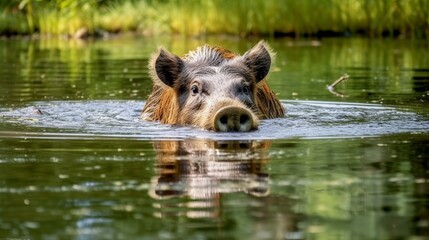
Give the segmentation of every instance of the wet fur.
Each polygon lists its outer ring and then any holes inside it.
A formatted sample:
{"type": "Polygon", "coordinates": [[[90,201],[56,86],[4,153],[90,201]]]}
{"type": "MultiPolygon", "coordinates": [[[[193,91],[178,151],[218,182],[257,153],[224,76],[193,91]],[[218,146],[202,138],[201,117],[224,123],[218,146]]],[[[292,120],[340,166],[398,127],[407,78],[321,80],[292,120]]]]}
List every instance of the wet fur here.
{"type": "MultiPolygon", "coordinates": [[[[180,114],[180,108],[178,96],[175,89],[179,89],[179,86],[167,86],[164,82],[159,79],[155,69],[155,65],[159,55],[165,53],[161,48],[156,54],[152,56],[149,66],[150,71],[153,82],[153,89],[143,109],[142,118],[149,121],[159,121],[165,124],[183,124],[187,121],[180,114]]],[[[259,119],[266,119],[283,117],[285,114],[285,110],[273,91],[269,87],[266,78],[256,84],[254,92],[254,100],[255,106],[252,106],[251,109],[259,119]]],[[[206,66],[218,66],[227,61],[232,61],[239,56],[221,47],[211,47],[206,45],[187,54],[182,60],[192,63],[199,64],[206,66]]],[[[207,129],[208,121],[203,122],[199,122],[195,119],[191,124],[201,126],[207,129]]],[[[273,54],[267,43],[260,42],[268,51],[273,60],[273,54]]]]}

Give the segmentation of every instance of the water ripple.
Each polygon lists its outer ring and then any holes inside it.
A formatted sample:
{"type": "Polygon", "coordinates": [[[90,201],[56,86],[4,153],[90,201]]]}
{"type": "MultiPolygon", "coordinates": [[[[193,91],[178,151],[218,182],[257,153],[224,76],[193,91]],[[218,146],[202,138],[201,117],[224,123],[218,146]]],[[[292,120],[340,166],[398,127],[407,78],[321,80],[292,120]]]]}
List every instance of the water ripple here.
{"type": "Polygon", "coordinates": [[[23,138],[80,139],[99,139],[122,138],[143,139],[150,140],[199,138],[221,140],[260,139],[315,138],[335,138],[364,137],[403,133],[427,133],[429,129],[429,121],[427,117],[405,110],[373,104],[309,101],[282,101],[288,112],[285,118],[263,120],[258,130],[246,133],[217,133],[187,126],[174,126],[144,121],[138,118],[144,101],[42,101],[34,102],[31,106],[15,109],[0,109],[0,118],[3,123],[13,126],[25,126],[26,131],[0,130],[0,137],[23,138]],[[43,113],[39,115],[39,110],[43,113]]]}

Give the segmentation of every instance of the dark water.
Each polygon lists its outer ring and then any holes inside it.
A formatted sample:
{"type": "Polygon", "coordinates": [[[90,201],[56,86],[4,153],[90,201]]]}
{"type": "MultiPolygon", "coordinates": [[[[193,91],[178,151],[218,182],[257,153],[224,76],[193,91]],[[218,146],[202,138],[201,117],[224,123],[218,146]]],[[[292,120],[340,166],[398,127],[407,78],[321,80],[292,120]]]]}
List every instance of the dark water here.
{"type": "Polygon", "coordinates": [[[288,110],[286,118],[263,121],[258,131],[247,133],[214,133],[190,127],[169,126],[141,121],[138,117],[151,84],[146,68],[149,56],[160,44],[180,55],[204,43],[220,45],[241,53],[257,42],[232,39],[147,39],[119,38],[104,41],[86,42],[51,40],[36,41],[18,40],[0,40],[0,239],[427,239],[429,232],[429,49],[427,41],[407,40],[328,39],[320,41],[282,39],[269,42],[277,53],[277,62],[270,76],[270,84],[288,110]],[[338,86],[333,94],[325,88],[344,73],[350,74],[350,79],[338,86]]]}

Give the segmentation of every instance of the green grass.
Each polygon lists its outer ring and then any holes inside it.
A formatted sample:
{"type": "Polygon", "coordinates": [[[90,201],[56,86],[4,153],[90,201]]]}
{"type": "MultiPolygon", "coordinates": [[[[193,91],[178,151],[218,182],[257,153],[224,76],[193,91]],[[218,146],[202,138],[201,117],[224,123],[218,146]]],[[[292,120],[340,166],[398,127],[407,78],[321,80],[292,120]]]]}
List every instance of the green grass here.
{"type": "Polygon", "coordinates": [[[392,0],[258,0],[251,1],[245,0],[122,0],[13,0],[0,3],[0,34],[12,33],[21,34],[31,34],[35,32],[47,35],[64,35],[71,36],[81,28],[86,28],[91,33],[97,30],[109,32],[126,32],[131,31],[146,35],[175,34],[181,34],[189,36],[197,36],[213,34],[227,34],[241,36],[258,35],[271,36],[284,35],[307,36],[330,33],[341,34],[345,33],[366,35],[371,37],[386,36],[427,37],[429,33],[429,0],[408,0],[404,1],[392,0]]]}

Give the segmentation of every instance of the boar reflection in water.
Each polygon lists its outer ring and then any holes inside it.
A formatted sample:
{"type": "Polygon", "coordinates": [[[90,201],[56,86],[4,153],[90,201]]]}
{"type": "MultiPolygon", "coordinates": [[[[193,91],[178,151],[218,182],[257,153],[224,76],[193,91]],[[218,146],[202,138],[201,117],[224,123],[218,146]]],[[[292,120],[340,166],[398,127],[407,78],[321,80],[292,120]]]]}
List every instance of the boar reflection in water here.
{"type": "Polygon", "coordinates": [[[262,41],[241,56],[219,47],[202,46],[189,53],[183,59],[163,49],[153,56],[149,66],[154,84],[152,91],[143,109],[142,118],[151,121],[158,121],[167,124],[192,125],[215,131],[250,131],[258,128],[259,119],[284,117],[285,110],[273,91],[268,86],[266,78],[271,66],[272,58],[270,49],[266,43],[262,41]]]}
{"type": "Polygon", "coordinates": [[[163,199],[175,197],[186,197],[193,200],[187,207],[193,210],[194,214],[192,217],[213,217],[219,207],[220,195],[224,193],[243,192],[256,196],[265,196],[269,194],[268,181],[268,174],[262,172],[268,161],[268,154],[269,142],[250,141],[238,142],[226,141],[222,142],[198,140],[189,140],[187,141],[164,141],[155,143],[154,146],[157,156],[157,176],[152,179],[150,190],[151,197],[158,199],[163,199]],[[195,216],[198,208],[202,208],[198,213],[204,216],[195,216]],[[216,210],[211,212],[206,208],[213,208],[216,210]]]}

